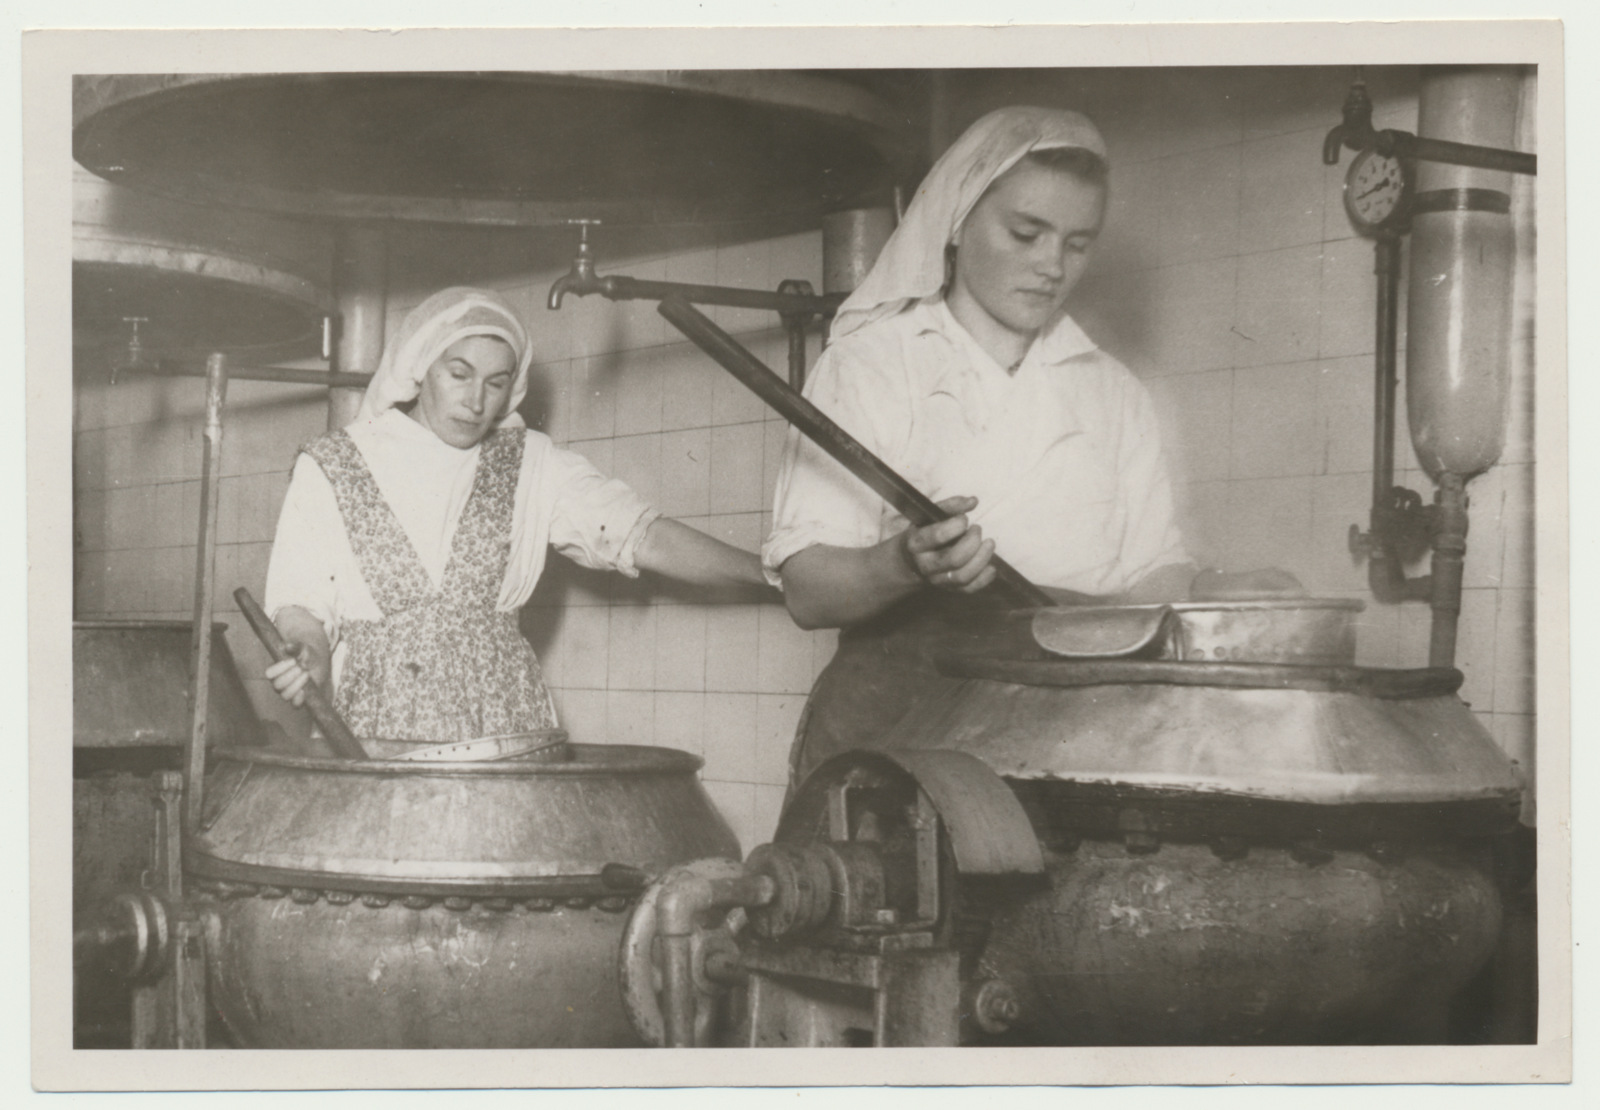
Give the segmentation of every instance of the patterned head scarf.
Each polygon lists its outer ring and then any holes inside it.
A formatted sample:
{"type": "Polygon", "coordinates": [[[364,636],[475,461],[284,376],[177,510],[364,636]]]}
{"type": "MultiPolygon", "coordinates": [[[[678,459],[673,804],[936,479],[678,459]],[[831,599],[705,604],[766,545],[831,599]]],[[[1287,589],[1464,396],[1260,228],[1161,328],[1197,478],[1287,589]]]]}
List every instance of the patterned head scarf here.
{"type": "Polygon", "coordinates": [[[427,370],[447,348],[459,340],[473,336],[496,336],[509,344],[516,356],[516,372],[505,413],[497,427],[523,427],[523,422],[516,410],[526,395],[532,354],[525,327],[507,301],[495,291],[455,286],[435,293],[407,314],[396,333],[387,342],[380,364],[366,391],[356,419],[367,423],[391,408],[416,399],[427,370]]]}
{"type": "Polygon", "coordinates": [[[979,119],[947,150],[924,178],[904,217],[864,281],[838,309],[830,334],[836,340],[871,322],[896,313],[910,303],[938,295],[944,285],[946,249],[969,213],[993,182],[1034,149],[1080,148],[1106,158],[1105,142],[1092,122],[1078,112],[1016,105],[994,111],[979,119]]]}

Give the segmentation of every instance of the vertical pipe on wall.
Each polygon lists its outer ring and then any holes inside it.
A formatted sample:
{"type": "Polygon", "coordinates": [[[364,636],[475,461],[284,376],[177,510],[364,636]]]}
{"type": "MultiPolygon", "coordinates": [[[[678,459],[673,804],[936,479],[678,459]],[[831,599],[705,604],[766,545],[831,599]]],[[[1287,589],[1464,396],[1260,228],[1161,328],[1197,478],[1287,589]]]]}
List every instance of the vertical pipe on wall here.
{"type": "Polygon", "coordinates": [[[1437,507],[1438,515],[1432,543],[1431,595],[1432,621],[1430,632],[1429,667],[1454,667],[1468,524],[1467,501],[1464,478],[1459,474],[1447,472],[1440,476],[1437,507]]]}
{"type": "Polygon", "coordinates": [[[1407,552],[1398,528],[1410,492],[1395,488],[1394,467],[1398,361],[1397,348],[1401,251],[1398,235],[1384,235],[1376,241],[1374,267],[1377,278],[1375,357],[1373,479],[1368,542],[1363,549],[1368,560],[1368,585],[1379,602],[1392,603],[1429,596],[1431,578],[1407,578],[1404,565],[1407,552]]]}
{"type": "Polygon", "coordinates": [[[798,326],[786,326],[788,349],[788,376],[791,387],[797,390],[803,390],[805,382],[806,358],[806,339],[804,325],[798,326]]]}
{"type": "Polygon", "coordinates": [[[202,806],[203,779],[208,741],[210,670],[212,653],[214,593],[224,407],[227,385],[227,359],[222,353],[213,353],[207,359],[199,529],[196,550],[194,625],[191,646],[190,732],[185,751],[182,827],[189,834],[198,828],[202,806]]]}
{"type": "Polygon", "coordinates": [[[1375,246],[1374,270],[1377,278],[1375,342],[1376,346],[1374,457],[1372,504],[1376,506],[1386,503],[1394,483],[1394,447],[1397,382],[1398,297],[1400,266],[1400,246],[1398,237],[1390,235],[1379,239],[1375,246]]]}
{"type": "MultiPolygon", "coordinates": [[[[334,258],[334,285],[341,321],[333,369],[342,372],[373,374],[381,359],[386,334],[388,237],[383,225],[348,223],[339,225],[334,258]]],[[[330,387],[328,421],[329,430],[344,427],[355,419],[363,393],[360,389],[330,387]]]]}

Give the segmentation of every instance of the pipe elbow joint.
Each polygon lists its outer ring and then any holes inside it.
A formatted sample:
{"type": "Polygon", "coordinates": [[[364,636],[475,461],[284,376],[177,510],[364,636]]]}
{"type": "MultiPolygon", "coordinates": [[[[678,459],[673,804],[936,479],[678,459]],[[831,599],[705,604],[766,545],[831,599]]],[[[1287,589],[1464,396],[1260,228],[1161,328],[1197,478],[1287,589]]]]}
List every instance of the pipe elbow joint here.
{"type": "Polygon", "coordinates": [[[706,878],[693,874],[685,874],[665,884],[657,904],[657,932],[661,937],[692,935],[695,917],[715,904],[716,898],[712,883],[706,878]]]}

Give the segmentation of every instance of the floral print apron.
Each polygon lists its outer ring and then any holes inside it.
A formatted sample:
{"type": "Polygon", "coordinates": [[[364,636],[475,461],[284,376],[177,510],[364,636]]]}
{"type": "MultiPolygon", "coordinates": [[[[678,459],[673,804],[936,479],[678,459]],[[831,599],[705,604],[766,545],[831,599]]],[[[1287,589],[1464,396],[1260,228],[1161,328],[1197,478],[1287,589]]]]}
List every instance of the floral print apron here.
{"type": "Polygon", "coordinates": [[[358,737],[447,743],[557,726],[555,711],[535,655],[518,630],[518,613],[495,610],[509,555],[514,498],[526,440],[521,428],[494,433],[482,441],[473,487],[454,534],[442,585],[436,589],[397,517],[383,497],[357,446],[343,430],[322,437],[304,448],[328,478],[362,575],[383,617],[381,621],[345,620],[340,631],[347,650],[334,700],[337,709],[358,737]]]}

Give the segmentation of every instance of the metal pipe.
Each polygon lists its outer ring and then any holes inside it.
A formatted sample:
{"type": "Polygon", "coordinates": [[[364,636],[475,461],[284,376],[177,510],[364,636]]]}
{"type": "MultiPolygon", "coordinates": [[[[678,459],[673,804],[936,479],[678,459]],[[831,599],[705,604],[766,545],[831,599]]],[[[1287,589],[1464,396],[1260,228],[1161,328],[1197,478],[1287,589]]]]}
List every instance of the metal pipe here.
{"type": "MultiPolygon", "coordinates": [[[[806,331],[816,314],[809,312],[783,312],[780,317],[787,339],[788,369],[788,382],[795,391],[803,391],[805,384],[807,349],[806,331]]],[[[781,282],[778,289],[779,294],[813,295],[813,289],[808,281],[788,279],[781,282]]]]}
{"type": "Polygon", "coordinates": [[[1323,162],[1329,165],[1337,164],[1341,145],[1357,151],[1372,148],[1387,156],[1396,155],[1414,160],[1535,176],[1537,172],[1537,158],[1534,154],[1503,148],[1420,136],[1394,129],[1377,130],[1372,127],[1372,104],[1362,80],[1353,83],[1342,110],[1343,121],[1328,132],[1323,145],[1323,162]]]}
{"type": "Polygon", "coordinates": [[[661,1001],[666,1047],[694,1047],[696,1004],[692,970],[692,940],[695,918],[714,904],[715,896],[711,882],[701,875],[686,872],[663,888],[656,909],[657,934],[661,945],[663,982],[661,1001]]]}
{"type": "Polygon", "coordinates": [[[611,300],[661,300],[674,297],[687,303],[769,310],[784,313],[830,315],[845,298],[844,294],[824,295],[777,292],[753,289],[638,279],[624,275],[599,276],[593,273],[592,266],[586,275],[576,267],[553,284],[548,300],[548,308],[558,310],[566,293],[581,296],[597,293],[611,300]]]}
{"type": "Polygon", "coordinates": [[[776,886],[771,877],[765,874],[745,874],[736,878],[711,880],[713,904],[721,906],[741,906],[747,908],[768,905],[776,895],[776,886]]]}
{"type": "Polygon", "coordinates": [[[1464,477],[1447,471],[1439,479],[1438,526],[1434,534],[1432,566],[1432,623],[1430,633],[1429,666],[1433,668],[1453,668],[1458,627],[1467,532],[1469,522],[1464,477]]]}
{"type": "Polygon", "coordinates": [[[1419,160],[1533,176],[1537,174],[1537,158],[1535,154],[1409,135],[1404,132],[1383,132],[1393,137],[1399,153],[1419,160]]]}
{"type": "Polygon", "coordinates": [[[1398,236],[1384,235],[1375,244],[1375,271],[1377,278],[1376,317],[1374,467],[1372,492],[1374,508],[1383,502],[1393,485],[1395,418],[1397,383],[1398,300],[1399,286],[1400,248],[1398,236]]]}
{"type": "MultiPolygon", "coordinates": [[[[744,874],[732,879],[713,880],[692,871],[685,871],[665,883],[656,905],[656,934],[661,944],[662,972],[661,1006],[666,1047],[695,1047],[696,1001],[693,970],[693,937],[698,917],[720,906],[760,906],[772,901],[776,889],[769,876],[744,874]]],[[[721,973],[726,976],[732,973],[725,960],[721,973]]]]}
{"type": "Polygon", "coordinates": [[[160,944],[139,960],[145,981],[136,983],[133,991],[131,1041],[134,1049],[168,1048],[197,1049],[206,1047],[206,925],[203,917],[183,901],[183,844],[181,807],[198,796],[197,791],[185,791],[184,775],[164,770],[153,776],[156,815],[155,850],[150,885],[158,897],[141,899],[141,907],[148,915],[143,928],[155,931],[160,944]]]}
{"type": "Polygon", "coordinates": [[[663,935],[661,939],[663,966],[663,990],[662,1005],[666,1048],[694,1048],[695,1041],[694,1034],[696,1009],[692,978],[692,939],[689,935],[673,936],[663,935]]]}
{"type": "MultiPolygon", "coordinates": [[[[306,385],[364,391],[373,375],[365,373],[348,373],[289,367],[266,366],[229,368],[229,379],[236,381],[244,380],[306,385]]],[[[207,371],[202,363],[173,359],[162,359],[156,364],[139,368],[137,372],[155,376],[172,377],[204,377],[207,371]]],[[[121,368],[126,371],[130,368],[125,365],[121,368]]]]}
{"type": "MultiPolygon", "coordinates": [[[[948,519],[946,512],[764,365],[703,314],[680,298],[668,297],[661,302],[657,311],[719,364],[909,520],[916,527],[948,519]]],[[[1015,609],[1053,606],[1053,599],[995,554],[991,561],[997,576],[985,594],[1015,609]]]]}
{"type": "Polygon", "coordinates": [[[805,384],[806,360],[806,339],[803,325],[792,325],[786,323],[785,328],[788,341],[788,379],[790,386],[798,392],[803,391],[805,384]]]}
{"type": "MultiPolygon", "coordinates": [[[[388,244],[386,231],[382,225],[350,223],[339,226],[334,263],[334,284],[340,312],[340,327],[332,370],[346,374],[357,373],[368,375],[376,371],[382,356],[386,331],[388,244]]],[[[328,429],[340,429],[354,420],[361,401],[361,392],[354,388],[330,383],[328,429]]]]}
{"type": "Polygon", "coordinates": [[[189,834],[198,828],[203,798],[203,782],[208,739],[210,670],[214,604],[213,597],[223,427],[222,414],[228,379],[226,355],[214,353],[207,360],[200,517],[197,543],[190,696],[191,726],[184,757],[185,785],[183,828],[189,834]]]}
{"type": "Polygon", "coordinates": [[[547,301],[547,306],[552,312],[560,309],[564,295],[569,291],[579,296],[598,291],[592,251],[588,239],[588,227],[600,224],[600,220],[574,219],[567,222],[579,227],[580,240],[572,266],[568,273],[553,283],[547,301]]]}
{"type": "Polygon", "coordinates": [[[595,269],[593,252],[587,238],[588,227],[599,221],[575,220],[570,222],[580,226],[580,243],[570,271],[552,284],[547,300],[549,310],[559,310],[566,294],[581,296],[597,293],[613,301],[642,299],[659,301],[673,297],[692,303],[773,311],[778,312],[787,338],[789,384],[797,391],[804,388],[806,361],[806,331],[815,317],[829,317],[848,294],[848,290],[832,295],[817,296],[809,282],[793,279],[781,281],[776,292],[744,288],[636,279],[625,275],[598,276],[595,269]]]}
{"type": "Polygon", "coordinates": [[[1394,469],[1398,351],[1398,308],[1401,249],[1398,235],[1384,235],[1376,241],[1374,267],[1377,277],[1375,354],[1373,475],[1369,530],[1361,549],[1368,559],[1368,585],[1377,601],[1390,604],[1429,597],[1430,577],[1407,578],[1404,569],[1404,555],[1399,542],[1399,528],[1407,513],[1422,511],[1420,505],[1410,506],[1416,495],[1395,488],[1394,469]]]}

